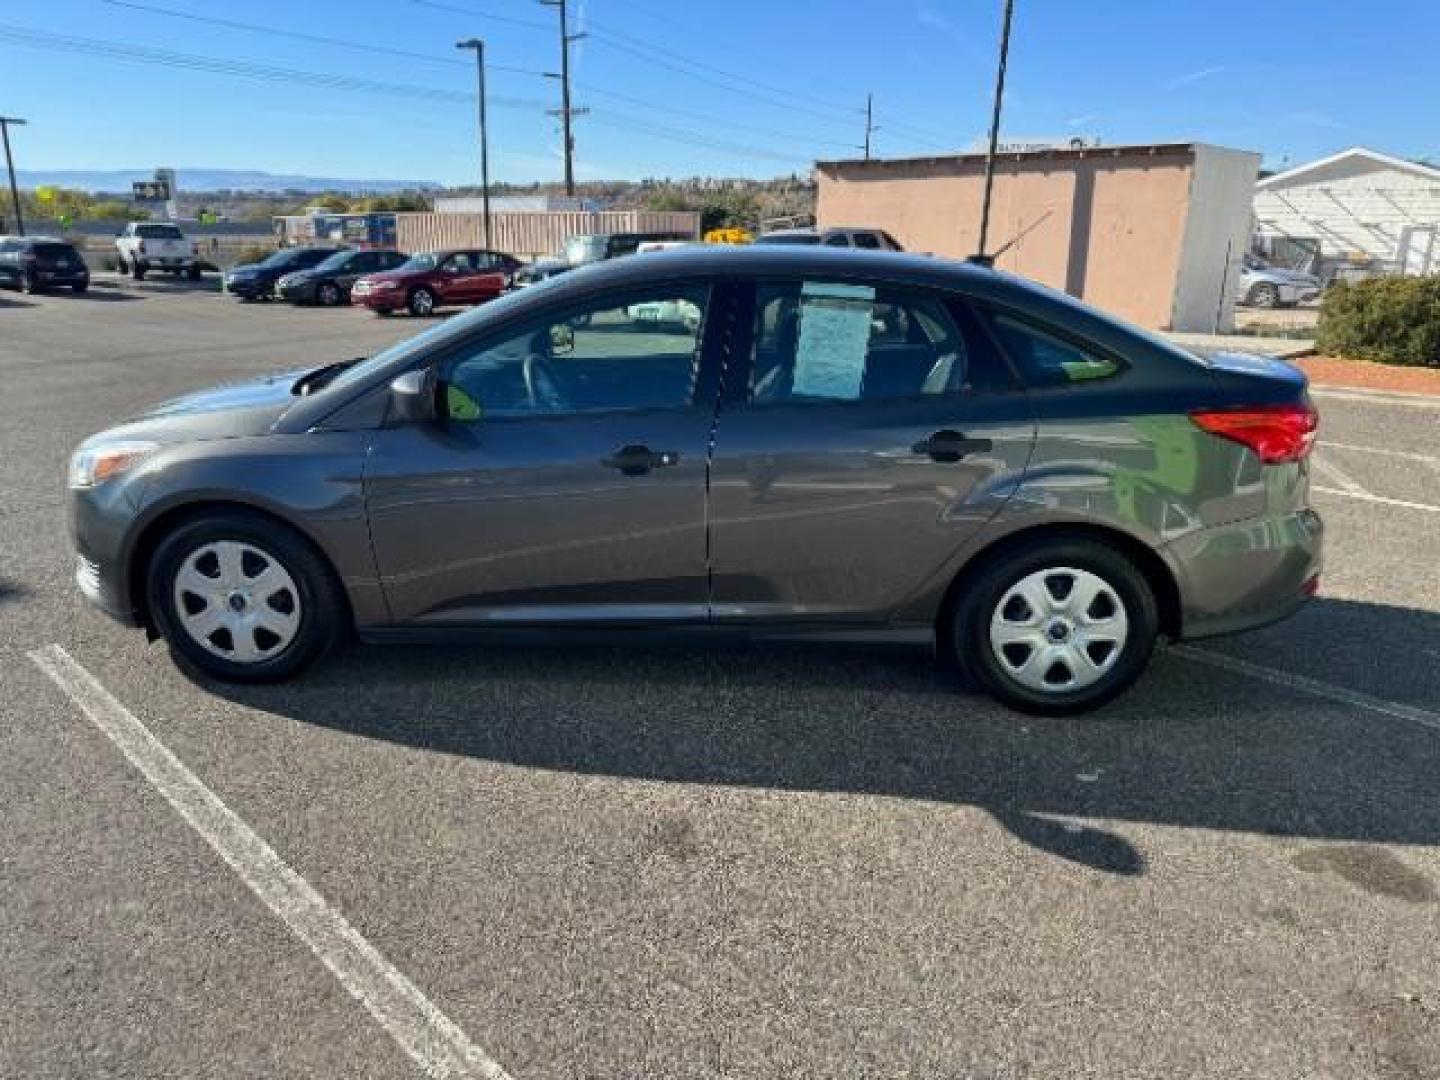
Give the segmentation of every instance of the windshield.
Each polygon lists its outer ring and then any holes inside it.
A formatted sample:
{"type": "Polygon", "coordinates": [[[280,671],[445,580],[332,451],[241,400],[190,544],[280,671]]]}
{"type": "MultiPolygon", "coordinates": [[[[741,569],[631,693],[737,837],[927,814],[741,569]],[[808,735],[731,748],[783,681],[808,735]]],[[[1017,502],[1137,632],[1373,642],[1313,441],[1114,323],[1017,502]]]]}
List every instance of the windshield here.
{"type": "Polygon", "coordinates": [[[326,273],[338,272],[345,269],[353,253],[348,251],[341,251],[333,254],[323,260],[315,267],[315,271],[326,273]]]}
{"type": "Polygon", "coordinates": [[[154,225],[141,225],[135,230],[138,236],[148,239],[182,239],[182,233],[177,226],[156,224],[154,225]]]}
{"type": "Polygon", "coordinates": [[[439,256],[435,253],[414,254],[397,269],[401,271],[413,272],[433,270],[437,266],[439,256]]]}
{"type": "Polygon", "coordinates": [[[283,249],[274,253],[257,265],[269,268],[277,268],[287,266],[302,259],[302,249],[283,249]]]}
{"type": "Polygon", "coordinates": [[[565,243],[564,258],[568,264],[577,265],[604,259],[607,251],[607,238],[603,235],[582,235],[572,237],[565,243]]]}

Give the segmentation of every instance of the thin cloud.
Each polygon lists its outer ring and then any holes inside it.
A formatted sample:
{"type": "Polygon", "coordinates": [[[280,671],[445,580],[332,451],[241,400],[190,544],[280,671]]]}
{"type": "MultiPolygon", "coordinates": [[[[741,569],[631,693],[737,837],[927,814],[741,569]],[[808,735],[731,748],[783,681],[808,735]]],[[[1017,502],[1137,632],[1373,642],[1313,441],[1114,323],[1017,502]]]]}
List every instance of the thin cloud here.
{"type": "Polygon", "coordinates": [[[921,5],[917,13],[917,20],[922,25],[938,31],[948,36],[958,40],[959,34],[954,22],[945,16],[938,10],[927,5],[921,5]]]}
{"type": "Polygon", "coordinates": [[[1082,115],[1070,118],[1066,120],[1066,125],[1071,128],[1076,128],[1088,125],[1099,119],[1100,114],[1096,112],[1090,112],[1082,115]]]}
{"type": "Polygon", "coordinates": [[[1195,70],[1184,74],[1167,81],[1164,85],[1165,90],[1174,90],[1190,86],[1211,77],[1228,71],[1225,66],[1213,66],[1195,70]]]}

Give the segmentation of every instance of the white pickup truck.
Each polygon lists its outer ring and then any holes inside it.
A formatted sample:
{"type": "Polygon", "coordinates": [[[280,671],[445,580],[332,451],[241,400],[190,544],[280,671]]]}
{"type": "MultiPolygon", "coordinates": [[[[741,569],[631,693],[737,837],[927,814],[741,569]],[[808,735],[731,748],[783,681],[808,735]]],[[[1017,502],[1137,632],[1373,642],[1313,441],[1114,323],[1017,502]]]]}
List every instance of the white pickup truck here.
{"type": "Polygon", "coordinates": [[[142,280],[147,272],[165,270],[175,275],[186,274],[192,281],[201,277],[201,266],[195,242],[186,238],[176,224],[163,222],[132,222],[117,236],[118,268],[121,273],[129,273],[137,280],[142,280]]]}

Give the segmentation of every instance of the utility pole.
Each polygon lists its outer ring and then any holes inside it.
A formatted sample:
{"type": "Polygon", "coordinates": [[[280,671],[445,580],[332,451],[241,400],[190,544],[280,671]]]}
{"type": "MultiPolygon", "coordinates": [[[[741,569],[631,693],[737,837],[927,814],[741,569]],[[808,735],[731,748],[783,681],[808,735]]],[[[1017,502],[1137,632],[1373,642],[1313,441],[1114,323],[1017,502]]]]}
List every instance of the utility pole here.
{"type": "Polygon", "coordinates": [[[455,43],[458,49],[474,49],[477,65],[477,88],[483,217],[486,248],[495,247],[492,231],[488,166],[488,141],[486,111],[485,66],[485,44],[482,39],[472,38],[455,43]]]}
{"type": "Polygon", "coordinates": [[[3,139],[10,188],[16,221],[18,235],[25,236],[25,231],[22,208],[19,195],[9,137],[9,129],[10,125],[21,126],[27,124],[23,118],[0,116],[0,135],[3,139]]]}
{"type": "Polygon", "coordinates": [[[874,131],[878,130],[873,124],[873,93],[867,93],[866,116],[864,147],[864,160],[870,160],[871,154],[871,138],[874,131]]]}
{"type": "Polygon", "coordinates": [[[562,103],[560,110],[551,110],[549,115],[560,115],[563,126],[566,195],[572,197],[575,193],[573,158],[574,150],[574,140],[572,130],[572,120],[575,115],[582,115],[588,110],[572,108],[569,58],[571,44],[583,38],[584,34],[570,34],[568,29],[567,0],[539,0],[543,5],[556,7],[559,17],[561,56],[561,69],[559,73],[545,73],[548,77],[560,79],[562,103]]]}
{"type": "Polygon", "coordinates": [[[986,250],[994,173],[995,158],[997,149],[1013,10],[1014,0],[1004,0],[1003,22],[997,73],[997,78],[985,171],[984,188],[977,260],[983,262],[987,260],[986,250]]]}

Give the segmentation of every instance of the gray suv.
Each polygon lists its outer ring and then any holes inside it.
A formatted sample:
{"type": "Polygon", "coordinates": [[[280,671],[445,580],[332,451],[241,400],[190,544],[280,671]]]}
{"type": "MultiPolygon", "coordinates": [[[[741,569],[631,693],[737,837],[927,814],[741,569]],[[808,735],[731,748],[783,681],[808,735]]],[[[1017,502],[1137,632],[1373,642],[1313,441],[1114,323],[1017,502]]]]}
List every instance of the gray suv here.
{"type": "Polygon", "coordinates": [[[293,676],[350,628],[366,641],[425,641],[557,630],[846,640],[930,643],[987,692],[1021,709],[1058,715],[1094,707],[1129,686],[1145,667],[1157,637],[1194,638],[1266,624],[1294,612],[1318,587],[1322,523],[1308,504],[1309,452],[1318,422],[1301,373],[1279,362],[1236,354],[1202,360],[1061,295],[983,267],[889,253],[758,247],[674,251],[582,269],[500,299],[369,358],[197,393],[87,440],[74,454],[69,477],[80,589],[113,616],[163,636],[182,667],[215,679],[261,681],[293,676]]]}

